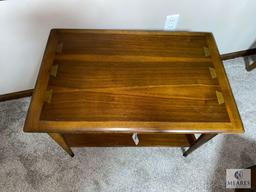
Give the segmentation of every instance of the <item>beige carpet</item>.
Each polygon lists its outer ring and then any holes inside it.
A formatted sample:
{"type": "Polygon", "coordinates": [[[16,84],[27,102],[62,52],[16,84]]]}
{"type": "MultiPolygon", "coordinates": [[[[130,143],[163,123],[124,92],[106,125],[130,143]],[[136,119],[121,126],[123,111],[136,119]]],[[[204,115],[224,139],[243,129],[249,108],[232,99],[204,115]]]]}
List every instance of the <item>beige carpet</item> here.
{"type": "Polygon", "coordinates": [[[74,149],[75,157],[71,158],[67,155],[45,134],[25,134],[22,130],[30,98],[22,99],[0,103],[0,192],[71,192],[102,191],[113,192],[117,191],[124,192],[132,191],[163,192],[163,191],[182,192],[226,191],[225,186],[225,172],[227,168],[244,168],[256,164],[256,70],[249,73],[245,71],[243,59],[239,58],[225,63],[225,65],[244,124],[246,131],[245,135],[219,135],[207,144],[186,158],[183,157],[180,148],[88,148],[74,149]]]}

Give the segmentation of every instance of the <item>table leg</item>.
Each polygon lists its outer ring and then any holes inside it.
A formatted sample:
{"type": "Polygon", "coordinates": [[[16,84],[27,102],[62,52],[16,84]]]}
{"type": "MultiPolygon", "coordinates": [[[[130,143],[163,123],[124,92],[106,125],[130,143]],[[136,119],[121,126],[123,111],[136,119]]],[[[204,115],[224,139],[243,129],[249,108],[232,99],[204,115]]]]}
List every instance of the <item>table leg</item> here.
{"type": "Polygon", "coordinates": [[[62,147],[62,149],[66,151],[71,157],[74,157],[74,154],[71,149],[66,142],[64,138],[61,134],[57,133],[48,133],[51,138],[62,147]]]}
{"type": "Polygon", "coordinates": [[[199,137],[190,148],[183,153],[183,156],[187,157],[185,156],[187,156],[195,150],[210,140],[218,134],[201,134],[199,137]]]}
{"type": "Polygon", "coordinates": [[[246,63],[246,69],[247,71],[251,71],[252,69],[256,68],[256,62],[252,63],[253,64],[246,63]]]}

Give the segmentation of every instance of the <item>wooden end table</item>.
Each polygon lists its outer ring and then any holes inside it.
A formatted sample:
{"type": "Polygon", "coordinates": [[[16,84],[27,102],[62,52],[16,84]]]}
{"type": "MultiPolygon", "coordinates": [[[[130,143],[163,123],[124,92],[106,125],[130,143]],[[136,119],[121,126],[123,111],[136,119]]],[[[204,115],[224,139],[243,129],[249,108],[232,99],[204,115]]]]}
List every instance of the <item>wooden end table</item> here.
{"type": "Polygon", "coordinates": [[[183,155],[186,156],[219,133],[243,133],[244,129],[232,93],[214,38],[211,33],[191,32],[137,31],[111,30],[95,30],[53,29],[50,34],[36,85],[24,127],[24,132],[37,132],[48,133],[69,155],[74,156],[71,147],[96,146],[171,146],[190,147],[183,155]],[[194,133],[201,133],[200,137],[196,139],[194,133]]]}

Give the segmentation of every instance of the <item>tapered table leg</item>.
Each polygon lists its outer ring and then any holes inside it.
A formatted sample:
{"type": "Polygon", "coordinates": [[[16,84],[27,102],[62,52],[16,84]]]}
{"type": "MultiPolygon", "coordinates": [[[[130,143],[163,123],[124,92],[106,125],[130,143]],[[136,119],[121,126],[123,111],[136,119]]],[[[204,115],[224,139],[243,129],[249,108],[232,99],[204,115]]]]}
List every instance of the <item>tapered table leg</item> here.
{"type": "Polygon", "coordinates": [[[190,148],[183,153],[183,156],[187,157],[185,156],[187,156],[195,150],[210,140],[218,134],[201,134],[199,137],[190,148]]]}
{"type": "Polygon", "coordinates": [[[62,149],[66,151],[71,157],[74,157],[74,154],[71,149],[66,142],[64,138],[61,134],[57,133],[48,133],[51,138],[62,147],[62,149]]]}
{"type": "Polygon", "coordinates": [[[251,71],[252,69],[256,68],[256,62],[252,63],[253,64],[246,63],[246,69],[247,71],[251,71]]]}

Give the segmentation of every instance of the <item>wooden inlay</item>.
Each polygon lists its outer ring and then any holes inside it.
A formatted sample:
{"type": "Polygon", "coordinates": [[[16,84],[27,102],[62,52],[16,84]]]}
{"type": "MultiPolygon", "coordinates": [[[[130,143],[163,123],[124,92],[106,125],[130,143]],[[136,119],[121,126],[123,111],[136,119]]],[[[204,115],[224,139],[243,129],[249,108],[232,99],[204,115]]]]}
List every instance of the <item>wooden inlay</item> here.
{"type": "Polygon", "coordinates": [[[60,65],[56,64],[54,66],[53,64],[51,68],[50,75],[51,75],[55,77],[57,76],[58,66],[60,65]]]}
{"type": "Polygon", "coordinates": [[[222,93],[218,91],[216,91],[216,93],[217,99],[219,104],[223,104],[224,102],[224,98],[222,93]]]}
{"type": "Polygon", "coordinates": [[[44,101],[48,103],[51,103],[53,91],[52,89],[48,90],[47,90],[45,94],[45,98],[44,101]]]}
{"type": "Polygon", "coordinates": [[[210,56],[210,52],[208,47],[203,47],[205,56],[208,57],[210,56]]]}
{"type": "Polygon", "coordinates": [[[216,71],[214,68],[210,67],[209,66],[209,71],[211,75],[211,76],[214,80],[217,76],[216,71]]]}

